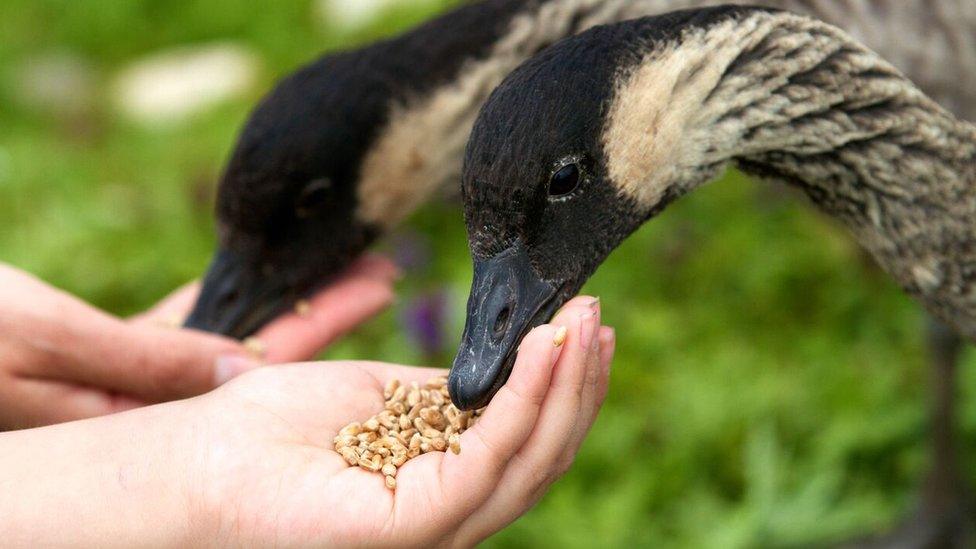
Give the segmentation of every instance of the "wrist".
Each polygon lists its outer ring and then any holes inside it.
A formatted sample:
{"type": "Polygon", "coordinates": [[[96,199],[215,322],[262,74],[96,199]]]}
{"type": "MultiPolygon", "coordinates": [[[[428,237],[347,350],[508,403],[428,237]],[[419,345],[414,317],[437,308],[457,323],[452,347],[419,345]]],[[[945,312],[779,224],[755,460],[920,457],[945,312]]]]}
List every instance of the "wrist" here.
{"type": "Polygon", "coordinates": [[[112,416],[0,435],[0,539],[11,540],[11,546],[59,545],[64,546],[167,546],[180,544],[192,536],[185,471],[185,447],[179,439],[180,402],[112,416]]]}

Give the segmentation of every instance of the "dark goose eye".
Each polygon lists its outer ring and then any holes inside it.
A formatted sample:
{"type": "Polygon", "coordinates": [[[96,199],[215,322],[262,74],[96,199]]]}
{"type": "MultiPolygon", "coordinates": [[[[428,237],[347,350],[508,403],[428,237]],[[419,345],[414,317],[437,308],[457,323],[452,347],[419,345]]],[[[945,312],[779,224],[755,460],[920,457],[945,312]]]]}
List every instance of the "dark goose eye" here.
{"type": "Polygon", "coordinates": [[[548,187],[548,193],[550,197],[559,197],[564,196],[574,191],[578,186],[581,179],[581,175],[579,167],[575,162],[564,166],[559,169],[551,176],[548,187]]]}
{"type": "Polygon", "coordinates": [[[331,182],[326,178],[319,178],[311,181],[302,189],[296,201],[295,211],[298,218],[305,218],[311,216],[318,207],[325,201],[328,196],[328,191],[331,186],[331,182]]]}

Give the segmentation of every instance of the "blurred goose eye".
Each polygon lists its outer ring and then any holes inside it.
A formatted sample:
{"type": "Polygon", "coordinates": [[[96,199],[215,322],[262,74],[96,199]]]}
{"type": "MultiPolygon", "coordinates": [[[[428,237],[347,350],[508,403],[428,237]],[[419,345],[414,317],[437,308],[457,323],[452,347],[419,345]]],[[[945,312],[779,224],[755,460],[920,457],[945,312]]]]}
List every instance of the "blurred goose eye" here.
{"type": "Polygon", "coordinates": [[[331,186],[330,180],[326,178],[319,178],[311,181],[302,189],[297,199],[295,209],[296,215],[300,218],[306,218],[312,215],[319,206],[324,203],[328,196],[328,192],[331,186]]]}
{"type": "Polygon", "coordinates": [[[579,185],[581,178],[581,172],[579,166],[575,163],[570,163],[560,168],[551,176],[548,187],[548,193],[550,197],[561,197],[572,193],[579,185]]]}

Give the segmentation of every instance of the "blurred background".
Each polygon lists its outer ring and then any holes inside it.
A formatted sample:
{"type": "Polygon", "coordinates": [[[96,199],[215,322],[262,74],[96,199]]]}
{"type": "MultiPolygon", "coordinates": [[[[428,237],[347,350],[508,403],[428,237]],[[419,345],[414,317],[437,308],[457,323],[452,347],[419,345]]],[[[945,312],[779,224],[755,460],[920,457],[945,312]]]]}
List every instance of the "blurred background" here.
{"type": "MultiPolygon", "coordinates": [[[[617,328],[619,341],[608,402],[574,466],[534,510],[487,543],[488,547],[551,546],[771,547],[815,544],[885,527],[912,507],[915,486],[926,470],[927,379],[921,311],[861,253],[844,232],[787,189],[760,184],[734,173],[680,202],[625,243],[598,272],[584,292],[602,297],[606,322],[617,328]]],[[[214,245],[212,210],[215,182],[247,112],[276,79],[323,52],[361,44],[405,29],[456,3],[448,0],[5,0],[0,31],[0,259],[123,316],[145,308],[177,286],[202,274],[214,245]]],[[[471,268],[457,200],[445,196],[416,214],[408,224],[380,245],[407,268],[395,307],[327,352],[325,358],[358,358],[448,367],[460,333],[471,268]]],[[[969,351],[962,369],[962,424],[967,455],[976,450],[976,371],[969,351]]]]}

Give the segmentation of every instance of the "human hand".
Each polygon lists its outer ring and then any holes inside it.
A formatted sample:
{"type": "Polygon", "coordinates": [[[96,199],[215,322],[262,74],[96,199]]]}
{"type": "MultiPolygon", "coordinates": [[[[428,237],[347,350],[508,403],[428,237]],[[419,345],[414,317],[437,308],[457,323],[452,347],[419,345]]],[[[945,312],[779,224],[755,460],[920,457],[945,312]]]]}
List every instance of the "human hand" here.
{"type": "Polygon", "coordinates": [[[476,424],[461,436],[461,454],[429,452],[399,467],[396,492],[386,490],[383,476],[350,467],[332,449],[334,435],[347,423],[369,417],[383,408],[383,387],[388,379],[424,380],[445,370],[360,362],[289,365],[257,369],[203,396],[90,420],[0,434],[0,537],[7,546],[273,546],[470,546],[499,530],[529,509],[570,466],[604,399],[615,340],[612,329],[601,327],[597,301],[579,297],[568,304],[551,323],[535,329],[523,340],[513,372],[476,424]],[[568,337],[560,347],[553,344],[558,325],[568,327],[568,337]]]}
{"type": "Polygon", "coordinates": [[[201,433],[194,445],[203,450],[188,467],[193,476],[187,484],[201,489],[188,499],[205,511],[195,525],[193,542],[235,545],[384,546],[470,546],[496,532],[529,509],[570,466],[606,395],[609,366],[615,343],[613,330],[600,325],[600,307],[593,298],[577,298],[565,306],[552,323],[535,329],[523,340],[512,376],[494,398],[477,424],[461,436],[461,454],[432,452],[409,461],[398,469],[396,492],[388,491],[381,475],[350,467],[332,449],[334,435],[346,424],[372,416],[384,407],[383,389],[389,378],[421,382],[445,371],[360,362],[289,366],[254,371],[206,397],[194,423],[201,433]],[[558,325],[568,327],[568,337],[560,347],[553,344],[558,325]]]}
{"type": "MultiPolygon", "coordinates": [[[[186,316],[200,288],[196,282],[180,289],[146,313],[125,321],[107,314],[19,270],[0,264],[0,430],[30,427],[107,414],[155,403],[201,394],[262,363],[239,342],[223,337],[174,327],[186,316]]],[[[336,338],[378,313],[393,300],[392,284],[398,272],[391,262],[378,256],[363,257],[341,277],[311,298],[308,314],[288,313],[268,325],[257,336],[266,349],[263,361],[274,363],[309,359],[336,338]]]]}

